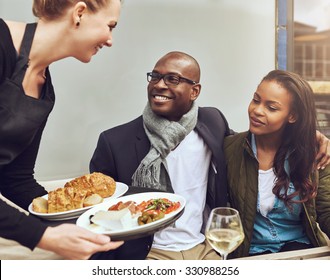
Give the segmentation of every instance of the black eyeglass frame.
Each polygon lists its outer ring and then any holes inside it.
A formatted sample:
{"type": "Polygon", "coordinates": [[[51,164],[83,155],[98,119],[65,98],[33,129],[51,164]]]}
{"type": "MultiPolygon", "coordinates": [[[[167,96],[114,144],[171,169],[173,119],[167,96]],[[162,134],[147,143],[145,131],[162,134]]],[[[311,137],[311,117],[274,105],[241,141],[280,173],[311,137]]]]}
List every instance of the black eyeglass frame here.
{"type": "Polygon", "coordinates": [[[180,81],[184,81],[190,84],[195,85],[199,83],[184,77],[183,77],[173,74],[162,74],[154,72],[147,72],[147,81],[150,83],[157,83],[162,79],[163,79],[165,84],[169,86],[175,85],[178,85],[182,82],[180,81]],[[169,76],[173,76],[178,78],[178,83],[176,84],[170,84],[168,85],[166,82],[166,77],[168,77],[169,76]],[[156,81],[152,81],[152,75],[155,74],[158,76],[158,80],[156,81]],[[150,82],[149,80],[150,78],[150,82]]]}

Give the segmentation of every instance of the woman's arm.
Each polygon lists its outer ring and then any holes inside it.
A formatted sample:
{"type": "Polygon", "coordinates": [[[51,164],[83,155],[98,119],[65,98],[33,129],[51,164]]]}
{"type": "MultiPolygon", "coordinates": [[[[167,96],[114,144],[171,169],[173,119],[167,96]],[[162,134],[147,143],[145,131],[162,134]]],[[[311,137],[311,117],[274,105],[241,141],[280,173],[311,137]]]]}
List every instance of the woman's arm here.
{"type": "Polygon", "coordinates": [[[319,224],[322,231],[330,238],[330,166],[328,166],[324,169],[319,171],[319,185],[317,190],[316,203],[317,221],[319,224]]]}
{"type": "Polygon", "coordinates": [[[321,132],[317,131],[316,130],[316,135],[319,146],[318,153],[316,157],[317,168],[320,169],[324,169],[330,162],[330,143],[329,145],[330,140],[324,135],[321,132]]]}

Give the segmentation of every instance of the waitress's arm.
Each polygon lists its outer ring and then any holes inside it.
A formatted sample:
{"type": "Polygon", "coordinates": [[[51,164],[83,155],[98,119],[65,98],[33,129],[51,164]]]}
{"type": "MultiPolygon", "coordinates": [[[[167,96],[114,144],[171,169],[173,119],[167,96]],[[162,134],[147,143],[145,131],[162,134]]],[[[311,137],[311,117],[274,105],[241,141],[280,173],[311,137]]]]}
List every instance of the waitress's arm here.
{"type": "MultiPolygon", "coordinates": [[[[34,171],[35,163],[39,147],[42,131],[42,129],[40,129],[30,145],[20,154],[13,159],[12,161],[5,164],[0,165],[0,190],[2,195],[27,211],[29,205],[35,197],[42,196],[48,192],[42,187],[38,184],[34,178],[34,171]]],[[[2,155],[1,152],[4,148],[0,148],[0,159],[2,155]]]]}

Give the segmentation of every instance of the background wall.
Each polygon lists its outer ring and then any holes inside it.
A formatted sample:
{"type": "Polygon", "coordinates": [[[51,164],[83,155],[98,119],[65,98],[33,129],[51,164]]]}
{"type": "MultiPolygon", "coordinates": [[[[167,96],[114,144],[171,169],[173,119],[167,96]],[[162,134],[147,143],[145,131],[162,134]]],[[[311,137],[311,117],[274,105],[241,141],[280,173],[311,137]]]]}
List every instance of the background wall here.
{"type": "MultiPolygon", "coordinates": [[[[111,49],[104,48],[87,65],[70,58],[53,64],[50,68],[57,98],[55,108],[50,117],[44,133],[35,171],[39,180],[57,179],[78,176],[88,172],[89,161],[95,148],[99,134],[106,129],[126,122],[140,115],[147,101],[146,86],[146,72],[150,71],[158,59],[169,51],[178,50],[189,53],[199,61],[202,71],[202,91],[198,100],[199,106],[214,106],[219,108],[225,115],[232,128],[237,131],[248,129],[247,106],[257,85],[265,74],[275,67],[275,0],[124,0],[120,21],[114,33],[114,43],[111,49]]],[[[0,0],[0,17],[10,20],[25,21],[34,21],[31,10],[33,0],[0,0]]]]}

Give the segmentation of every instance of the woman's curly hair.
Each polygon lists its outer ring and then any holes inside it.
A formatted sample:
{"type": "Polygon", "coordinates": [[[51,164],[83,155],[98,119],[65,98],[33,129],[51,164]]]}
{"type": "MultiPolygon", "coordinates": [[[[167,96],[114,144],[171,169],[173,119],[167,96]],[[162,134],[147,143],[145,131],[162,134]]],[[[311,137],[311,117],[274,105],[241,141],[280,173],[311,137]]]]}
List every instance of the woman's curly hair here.
{"type": "Polygon", "coordinates": [[[293,123],[287,123],[283,136],[283,141],[275,156],[273,165],[277,180],[273,189],[273,193],[279,198],[283,200],[287,206],[294,202],[305,202],[316,196],[316,185],[312,183],[311,175],[315,170],[315,160],[318,148],[316,138],[316,112],[313,91],[308,83],[298,75],[289,71],[275,70],[267,74],[262,81],[271,81],[275,82],[285,89],[291,94],[293,98],[291,111],[297,120],[293,123]],[[296,190],[294,193],[288,194],[289,183],[292,182],[296,190]],[[285,161],[288,156],[289,166],[289,175],[285,169],[285,161]],[[293,200],[294,197],[299,194],[300,200],[293,200]]]}

